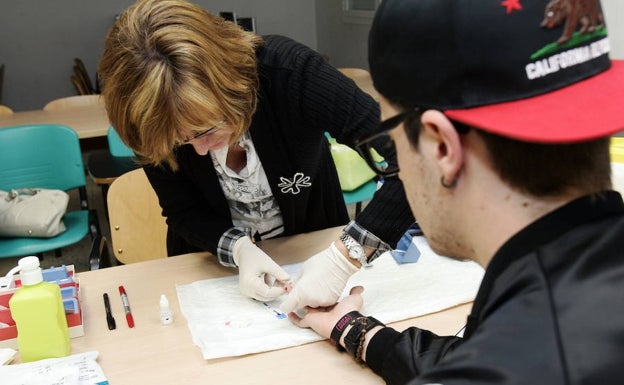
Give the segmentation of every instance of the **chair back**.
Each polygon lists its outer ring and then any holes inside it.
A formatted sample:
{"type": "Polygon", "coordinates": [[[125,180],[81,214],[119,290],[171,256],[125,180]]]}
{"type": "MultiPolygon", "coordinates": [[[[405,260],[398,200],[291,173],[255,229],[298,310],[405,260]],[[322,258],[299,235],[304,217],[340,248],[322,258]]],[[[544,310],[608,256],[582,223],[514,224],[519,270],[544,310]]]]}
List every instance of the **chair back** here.
{"type": "Polygon", "coordinates": [[[13,114],[13,110],[7,106],[3,105],[0,105],[0,115],[9,115],[13,114]]]}
{"type": "Polygon", "coordinates": [[[134,157],[135,155],[133,151],[128,147],[123,142],[118,134],[112,126],[109,126],[107,133],[107,139],[111,155],[118,157],[134,157]]]}
{"type": "Polygon", "coordinates": [[[96,93],[92,83],[89,75],[83,62],[80,58],[75,58],[73,67],[74,73],[71,78],[72,82],[76,88],[79,95],[83,95],[94,94],[96,93]]]}
{"type": "Polygon", "coordinates": [[[85,170],[78,136],[74,130],[62,125],[43,124],[8,127],[0,129],[0,189],[7,191],[20,188],[35,188],[58,189],[66,191],[77,189],[80,197],[80,209],[66,212],[63,218],[66,230],[59,235],[49,238],[0,238],[0,258],[39,254],[54,250],[60,256],[60,248],[80,242],[88,233],[93,238],[99,234],[99,224],[96,211],[89,208],[86,186],[85,170]]]}
{"type": "Polygon", "coordinates": [[[100,95],[95,94],[91,95],[79,95],[61,98],[53,100],[47,103],[43,108],[43,110],[48,111],[62,111],[70,108],[79,107],[83,107],[101,104],[104,102],[101,99],[100,95]]]}
{"type": "Polygon", "coordinates": [[[167,233],[167,226],[156,194],[148,180],[145,171],[141,168],[126,173],[115,179],[108,189],[107,199],[112,247],[116,259],[121,263],[126,264],[167,257],[166,241],[167,233]]]}
{"type": "Polygon", "coordinates": [[[0,189],[7,190],[18,188],[43,188],[67,190],[86,186],[86,180],[79,140],[75,131],[68,127],[60,125],[42,124],[9,127],[0,129],[0,189]]]}

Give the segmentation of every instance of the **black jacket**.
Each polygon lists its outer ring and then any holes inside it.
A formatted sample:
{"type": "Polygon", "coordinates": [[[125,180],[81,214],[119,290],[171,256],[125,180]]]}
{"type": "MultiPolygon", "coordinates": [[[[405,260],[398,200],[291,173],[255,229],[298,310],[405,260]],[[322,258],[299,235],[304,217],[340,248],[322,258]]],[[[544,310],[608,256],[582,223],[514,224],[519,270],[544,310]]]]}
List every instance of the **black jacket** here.
{"type": "Polygon", "coordinates": [[[624,206],[621,196],[614,191],[578,199],[538,220],[511,238],[497,253],[488,266],[466,327],[464,339],[456,337],[441,337],[415,327],[400,333],[386,327],[372,338],[367,353],[368,365],[390,384],[415,384],[438,383],[446,385],[457,384],[593,384],[598,385],[621,384],[624,364],[624,206]]]}
{"type": "MultiPolygon", "coordinates": [[[[253,117],[249,131],[284,220],[284,236],[347,224],[348,217],[336,171],[324,133],[326,131],[343,143],[351,144],[358,138],[376,128],[379,122],[379,106],[369,95],[363,92],[350,80],[330,65],[316,52],[290,39],[279,36],[267,36],[263,47],[258,50],[258,68],[260,81],[257,110],[253,117]],[[286,180],[293,181],[299,175],[309,178],[310,186],[294,190],[277,187],[286,180]]],[[[191,145],[179,147],[176,156],[179,166],[178,172],[173,173],[166,167],[145,166],[146,173],[157,194],[169,227],[168,240],[168,254],[175,255],[204,249],[215,254],[220,236],[233,226],[228,205],[221,188],[210,156],[197,155],[191,145]]],[[[398,178],[389,178],[356,220],[360,225],[393,246],[414,220],[404,195],[402,185],[398,178]]]]}

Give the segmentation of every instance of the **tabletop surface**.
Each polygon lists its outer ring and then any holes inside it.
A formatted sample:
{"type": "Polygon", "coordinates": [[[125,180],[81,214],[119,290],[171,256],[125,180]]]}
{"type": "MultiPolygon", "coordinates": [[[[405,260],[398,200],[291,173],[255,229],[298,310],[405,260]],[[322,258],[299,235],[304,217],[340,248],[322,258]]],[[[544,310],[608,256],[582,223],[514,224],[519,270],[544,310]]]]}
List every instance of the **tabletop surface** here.
{"type": "MultiPolygon", "coordinates": [[[[95,350],[99,352],[98,360],[110,384],[220,384],[272,384],[276,382],[305,384],[334,383],[383,384],[382,380],[371,371],[355,363],[347,354],[338,353],[326,340],[285,349],[239,357],[204,360],[199,348],[193,344],[186,320],[180,312],[175,285],[234,274],[237,270],[220,266],[209,253],[196,253],[185,255],[120,266],[78,274],[84,323],[85,335],[71,340],[73,354],[95,350]],[[161,294],[166,294],[175,319],[172,325],[161,325],[159,319],[159,300],[161,294]],[[119,284],[125,287],[136,325],[132,330],[127,326],[118,289],[119,284]],[[110,296],[111,308],[117,324],[116,330],[108,330],[102,296],[106,292],[110,296]]],[[[341,226],[316,232],[264,241],[260,245],[281,264],[299,262],[328,246],[339,234],[341,226]]],[[[439,334],[453,334],[461,329],[470,310],[469,303],[445,311],[392,324],[399,330],[412,325],[428,328],[439,334]]]]}
{"type": "Polygon", "coordinates": [[[106,136],[109,125],[109,120],[103,105],[91,105],[68,108],[62,111],[51,111],[39,110],[21,111],[8,115],[0,115],[0,128],[30,124],[60,124],[68,126],[77,132],[80,139],[106,136]]]}

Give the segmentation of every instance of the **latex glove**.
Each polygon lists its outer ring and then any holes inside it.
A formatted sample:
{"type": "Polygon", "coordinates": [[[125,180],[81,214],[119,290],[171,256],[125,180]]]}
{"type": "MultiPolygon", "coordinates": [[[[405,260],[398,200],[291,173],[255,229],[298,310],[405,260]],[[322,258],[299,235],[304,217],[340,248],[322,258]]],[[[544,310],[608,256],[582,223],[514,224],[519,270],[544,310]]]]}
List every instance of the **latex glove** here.
{"type": "Polygon", "coordinates": [[[241,293],[245,295],[261,301],[272,301],[285,292],[284,285],[290,280],[290,276],[263,251],[254,244],[248,236],[244,236],[236,241],[233,248],[233,257],[234,261],[239,268],[239,289],[241,293]],[[274,286],[274,281],[278,281],[279,285],[274,286]]]}
{"type": "Polygon", "coordinates": [[[361,286],[354,286],[350,291],[350,295],[341,300],[336,306],[329,308],[310,308],[303,318],[299,317],[296,313],[289,313],[290,320],[296,325],[303,328],[312,328],[318,334],[326,338],[330,338],[332,330],[338,321],[346,314],[352,311],[361,311],[363,304],[363,299],[362,294],[365,289],[361,286]]]}
{"type": "Polygon", "coordinates": [[[280,306],[281,310],[286,313],[294,312],[307,306],[316,308],[317,307],[334,305],[340,296],[350,276],[359,270],[356,266],[349,261],[332,243],[328,248],[316,254],[305,261],[302,267],[300,276],[295,283],[292,289],[280,306]]]}

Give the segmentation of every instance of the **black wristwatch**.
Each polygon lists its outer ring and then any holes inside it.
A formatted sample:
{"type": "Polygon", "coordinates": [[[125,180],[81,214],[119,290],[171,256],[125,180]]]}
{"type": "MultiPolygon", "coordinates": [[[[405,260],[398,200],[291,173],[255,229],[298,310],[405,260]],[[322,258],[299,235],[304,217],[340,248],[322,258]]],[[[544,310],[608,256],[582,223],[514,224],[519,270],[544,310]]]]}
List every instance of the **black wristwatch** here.
{"type": "Polygon", "coordinates": [[[343,233],[339,238],[347,250],[349,257],[356,260],[363,266],[367,266],[368,264],[367,258],[365,254],[364,249],[356,240],[347,233],[343,233]]]}

